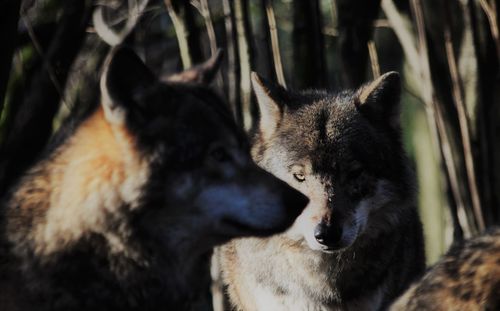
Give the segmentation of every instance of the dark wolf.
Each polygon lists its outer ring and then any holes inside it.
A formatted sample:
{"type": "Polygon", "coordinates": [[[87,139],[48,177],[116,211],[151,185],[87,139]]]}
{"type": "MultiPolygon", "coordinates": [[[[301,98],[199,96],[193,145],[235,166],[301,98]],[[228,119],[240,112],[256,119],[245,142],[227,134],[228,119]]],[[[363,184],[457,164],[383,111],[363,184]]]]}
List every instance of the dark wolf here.
{"type": "Polygon", "coordinates": [[[222,252],[222,270],[230,299],[237,310],[384,310],[397,297],[424,271],[425,265],[422,228],[416,208],[416,192],[415,179],[402,145],[399,120],[400,100],[400,81],[398,73],[390,72],[356,90],[337,93],[318,91],[292,92],[253,76],[253,84],[260,111],[260,124],[252,144],[252,156],[259,165],[310,197],[310,203],[288,231],[283,234],[263,239],[238,239],[225,246],[222,252]]]}
{"type": "MultiPolygon", "coordinates": [[[[65,129],[68,133],[56,146],[50,149],[14,188],[2,207],[2,232],[0,266],[0,310],[184,310],[196,307],[193,302],[200,301],[209,290],[209,257],[213,246],[241,236],[265,236],[285,230],[308,203],[307,198],[253,163],[250,156],[248,142],[232,120],[230,112],[219,98],[205,86],[195,82],[210,74],[189,70],[184,78],[177,76],[173,79],[180,82],[161,83],[132,51],[120,47],[108,63],[101,81],[102,101],[80,121],[65,129]]],[[[202,66],[197,68],[212,71],[218,62],[212,59],[213,66],[202,66]]]]}
{"type": "Polygon", "coordinates": [[[415,284],[391,307],[391,311],[400,311],[431,310],[440,311],[451,310],[472,311],[487,310],[491,311],[500,310],[500,228],[495,228],[483,235],[460,243],[451,247],[447,254],[425,274],[423,278],[415,284]]]}

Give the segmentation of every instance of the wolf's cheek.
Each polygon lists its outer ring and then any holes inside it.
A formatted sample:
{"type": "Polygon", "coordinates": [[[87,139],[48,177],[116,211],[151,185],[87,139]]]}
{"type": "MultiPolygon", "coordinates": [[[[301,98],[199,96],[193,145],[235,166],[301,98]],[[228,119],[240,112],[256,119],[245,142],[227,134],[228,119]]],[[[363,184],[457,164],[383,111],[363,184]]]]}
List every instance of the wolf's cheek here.
{"type": "Polygon", "coordinates": [[[345,222],[343,227],[344,233],[342,237],[344,244],[349,245],[355,241],[357,237],[361,235],[369,225],[377,225],[370,221],[372,212],[374,213],[391,203],[391,186],[389,182],[385,180],[377,180],[373,192],[373,194],[364,198],[359,201],[349,219],[345,222]]]}

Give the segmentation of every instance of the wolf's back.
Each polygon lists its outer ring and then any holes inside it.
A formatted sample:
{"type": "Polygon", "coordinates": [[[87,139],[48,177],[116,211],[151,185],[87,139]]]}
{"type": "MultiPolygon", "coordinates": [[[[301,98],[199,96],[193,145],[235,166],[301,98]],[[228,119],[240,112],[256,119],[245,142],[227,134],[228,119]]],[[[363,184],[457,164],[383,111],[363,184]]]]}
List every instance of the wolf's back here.
{"type": "Polygon", "coordinates": [[[451,247],[447,254],[417,282],[391,307],[391,311],[399,311],[434,310],[438,311],[453,310],[473,311],[478,310],[500,310],[500,229],[496,228],[481,236],[460,243],[451,247]]]}

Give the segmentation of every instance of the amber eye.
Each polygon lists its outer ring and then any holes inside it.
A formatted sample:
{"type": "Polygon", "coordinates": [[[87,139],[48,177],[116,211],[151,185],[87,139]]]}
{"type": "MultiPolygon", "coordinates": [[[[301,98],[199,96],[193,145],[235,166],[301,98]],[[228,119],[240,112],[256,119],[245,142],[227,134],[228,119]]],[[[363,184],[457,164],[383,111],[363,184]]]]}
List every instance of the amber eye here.
{"type": "Polygon", "coordinates": [[[293,175],[295,179],[299,182],[304,182],[305,180],[305,175],[302,173],[294,173],[293,175]]]}

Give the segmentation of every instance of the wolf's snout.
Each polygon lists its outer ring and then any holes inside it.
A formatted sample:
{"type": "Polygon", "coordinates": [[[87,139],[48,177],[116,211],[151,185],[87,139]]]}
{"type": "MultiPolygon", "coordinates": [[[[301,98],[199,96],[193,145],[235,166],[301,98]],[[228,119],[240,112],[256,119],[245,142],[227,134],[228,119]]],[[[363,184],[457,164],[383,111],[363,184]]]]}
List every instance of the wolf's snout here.
{"type": "Polygon", "coordinates": [[[322,221],[315,227],[314,232],[314,237],[316,238],[317,242],[324,246],[325,246],[329,249],[336,249],[341,247],[340,243],[342,236],[343,231],[341,226],[330,225],[322,221]]]}

